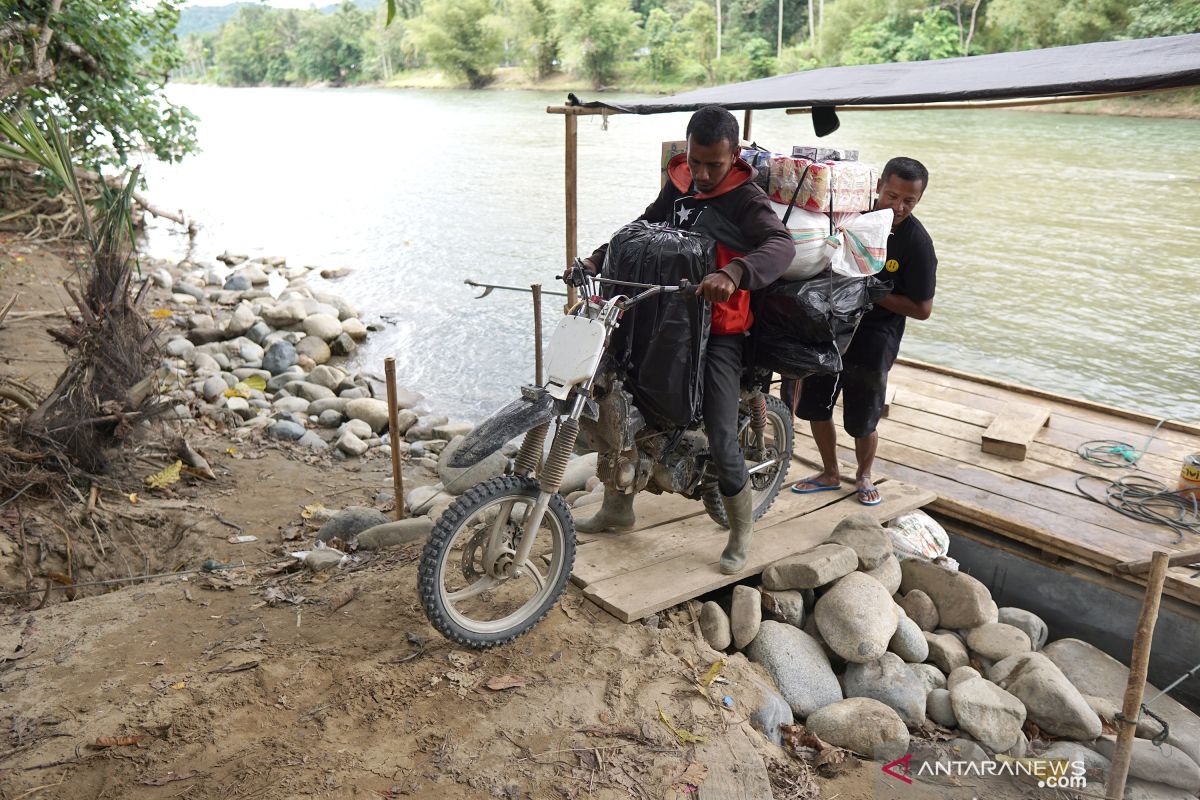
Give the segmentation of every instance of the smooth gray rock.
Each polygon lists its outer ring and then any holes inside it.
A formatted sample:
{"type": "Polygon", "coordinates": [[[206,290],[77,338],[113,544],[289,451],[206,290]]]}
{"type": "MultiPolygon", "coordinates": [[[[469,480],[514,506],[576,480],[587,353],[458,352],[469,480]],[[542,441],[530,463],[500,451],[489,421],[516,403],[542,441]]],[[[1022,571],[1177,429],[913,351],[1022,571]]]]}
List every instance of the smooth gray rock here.
{"type": "Polygon", "coordinates": [[[920,590],[910,590],[897,602],[909,617],[922,631],[933,631],[939,627],[940,619],[935,605],[930,597],[924,592],[920,590]]]}
{"type": "Polygon", "coordinates": [[[165,347],[165,351],[173,357],[186,359],[193,354],[196,346],[192,342],[185,338],[177,338],[169,341],[165,347]]]}
{"type": "Polygon", "coordinates": [[[332,396],[336,394],[336,390],[345,377],[344,373],[340,370],[324,365],[319,365],[311,370],[308,380],[312,383],[323,387],[329,390],[332,396]]]}
{"type": "Polygon", "coordinates": [[[803,627],[805,619],[805,598],[800,592],[783,590],[777,591],[761,590],[762,610],[782,621],[799,628],[803,627]]]}
{"type": "MultiPolygon", "coordinates": [[[[1188,791],[1194,795],[1200,792],[1200,766],[1183,752],[1169,744],[1155,745],[1147,740],[1134,738],[1128,775],[1139,779],[1163,784],[1188,791]]],[[[1104,734],[1093,743],[1096,751],[1111,761],[1115,750],[1116,736],[1104,734]]]]}
{"type": "Polygon", "coordinates": [[[910,742],[908,729],[896,711],[880,701],[864,697],[855,697],[838,701],[824,707],[810,715],[805,721],[805,727],[827,743],[847,749],[873,759],[891,757],[898,753],[902,754],[908,751],[910,742]]]}
{"type": "Polygon", "coordinates": [[[762,620],[761,598],[757,589],[743,585],[738,585],[733,588],[732,593],[730,620],[731,630],[734,646],[740,650],[745,648],[758,634],[762,620]]]}
{"type": "Polygon", "coordinates": [[[864,663],[876,660],[885,653],[898,625],[899,614],[891,596],[879,582],[860,572],[853,572],[838,580],[817,602],[813,615],[822,638],[832,649],[849,662],[864,663]]]}
{"type": "Polygon", "coordinates": [[[464,422],[457,423],[449,423],[434,427],[433,432],[434,438],[440,440],[449,441],[458,436],[466,436],[475,428],[472,424],[464,422]]]}
{"type": "Polygon", "coordinates": [[[299,397],[284,396],[272,402],[272,407],[278,411],[286,413],[299,414],[309,414],[309,401],[299,397]]]}
{"type": "Polygon", "coordinates": [[[433,428],[450,422],[446,416],[429,415],[427,416],[419,417],[418,421],[407,430],[405,434],[405,439],[410,442],[428,440],[433,438],[433,428]]]}
{"type": "Polygon", "coordinates": [[[315,336],[306,336],[300,342],[295,345],[298,356],[306,356],[312,360],[316,365],[324,365],[332,358],[333,354],[328,344],[320,338],[315,336]]]}
{"type": "Polygon", "coordinates": [[[299,444],[315,451],[324,451],[329,449],[329,444],[314,431],[309,430],[298,441],[299,444]]]}
{"type": "Polygon", "coordinates": [[[981,673],[969,666],[961,666],[947,674],[946,687],[948,690],[952,689],[957,685],[965,681],[982,677],[981,673]]]}
{"type": "Polygon", "coordinates": [[[1039,617],[1031,612],[1016,607],[1004,607],[998,609],[998,621],[1020,629],[1025,632],[1030,640],[1033,651],[1040,651],[1045,645],[1048,635],[1048,629],[1046,623],[1039,617]]]}
{"type": "Polygon", "coordinates": [[[839,522],[827,542],[841,544],[854,550],[858,557],[858,569],[873,570],[882,565],[893,553],[891,536],[880,524],[873,515],[866,512],[856,512],[846,517],[839,522]]]}
{"type": "Polygon", "coordinates": [[[270,326],[261,320],[254,323],[245,333],[246,337],[252,341],[262,346],[264,340],[271,332],[270,326]]]}
{"type": "MultiPolygon", "coordinates": [[[[597,453],[590,453],[583,456],[575,458],[568,462],[560,489],[560,493],[581,490],[585,488],[588,480],[596,475],[597,467],[597,453]]],[[[443,425],[435,426],[433,432],[436,438],[438,429],[444,429],[445,423],[443,425]]]]}
{"type": "Polygon", "coordinates": [[[879,581],[890,594],[894,594],[898,591],[902,578],[902,572],[899,560],[894,556],[888,556],[878,567],[868,570],[861,570],[867,575],[879,581]]]}
{"type": "Polygon", "coordinates": [[[372,436],[371,426],[364,421],[357,419],[351,419],[341,426],[338,432],[339,436],[347,432],[351,433],[357,437],[364,440],[372,436]]]}
{"type": "Polygon", "coordinates": [[[322,548],[309,551],[304,559],[305,565],[314,572],[321,572],[337,566],[343,558],[344,554],[336,550],[327,548],[322,548]]]}
{"type": "Polygon", "coordinates": [[[327,342],[335,339],[343,333],[342,324],[336,317],[318,313],[307,317],[302,324],[307,336],[316,337],[327,342]]]}
{"type": "Polygon", "coordinates": [[[905,661],[911,663],[923,663],[929,656],[929,645],[917,624],[907,617],[900,617],[896,631],[888,645],[889,650],[897,655],[905,661]]]}
{"type": "Polygon", "coordinates": [[[1126,782],[1124,800],[1195,800],[1195,793],[1160,783],[1147,781],[1133,777],[1129,777],[1126,782]]]}
{"type": "Polygon", "coordinates": [[[287,420],[278,420],[268,426],[267,432],[271,437],[294,441],[297,441],[304,436],[305,432],[303,425],[287,420]]]}
{"type": "Polygon", "coordinates": [[[790,707],[784,698],[772,687],[757,680],[753,680],[754,685],[759,689],[760,699],[757,707],[751,716],[751,723],[753,727],[761,732],[769,741],[778,746],[782,746],[782,737],[780,726],[794,724],[794,716],[790,707]]]}
{"type": "MultiPolygon", "coordinates": [[[[1120,703],[1124,695],[1129,672],[1126,666],[1089,644],[1076,639],[1062,639],[1044,646],[1042,652],[1056,664],[1068,679],[1082,694],[1108,698],[1120,703]]],[[[1167,694],[1156,700],[1153,707],[1157,713],[1169,722],[1173,736],[1172,741],[1200,764],[1200,718],[1167,694]]],[[[1147,682],[1144,690],[1146,698],[1158,695],[1158,690],[1147,682]]]]}
{"type": "Polygon", "coordinates": [[[294,381],[287,384],[285,388],[291,394],[311,402],[324,399],[331,399],[335,397],[334,393],[328,388],[306,381],[294,381]]]}
{"type": "Polygon", "coordinates": [[[343,414],[352,419],[359,419],[365,421],[376,434],[387,428],[388,418],[388,406],[385,401],[372,398],[350,399],[346,404],[343,414]]]}
{"type": "Polygon", "coordinates": [[[820,644],[809,635],[790,625],[769,620],[761,623],[759,633],[746,649],[747,656],[753,661],[762,665],[771,677],[796,716],[804,718],[821,708],[843,698],[841,687],[820,644]]]}
{"type": "Polygon", "coordinates": [[[318,415],[318,424],[325,428],[336,428],[340,426],[342,419],[342,415],[339,411],[332,409],[327,409],[318,415]]]}
{"type": "Polygon", "coordinates": [[[1026,717],[1025,707],[1018,699],[995,684],[978,677],[960,682],[949,689],[953,710],[961,729],[994,752],[1004,752],[1016,745],[1023,735],[1021,729],[1026,717]]]}
{"type": "Polygon", "coordinates": [[[917,559],[907,559],[901,562],[902,574],[901,592],[907,593],[915,588],[925,592],[933,601],[938,611],[941,625],[947,628],[967,629],[998,621],[998,609],[986,587],[978,580],[966,574],[917,559]]]}
{"type": "Polygon", "coordinates": [[[418,515],[426,513],[442,492],[442,484],[437,484],[430,486],[421,486],[409,491],[405,497],[405,502],[411,514],[418,515]]]}
{"type": "Polygon", "coordinates": [[[229,387],[225,380],[219,376],[213,376],[204,381],[201,394],[206,400],[210,402],[221,396],[229,387]]]}
{"type": "Polygon", "coordinates": [[[356,342],[361,342],[367,337],[368,331],[366,326],[357,318],[352,317],[341,320],[342,324],[343,332],[356,342]]]}
{"type": "Polygon", "coordinates": [[[336,538],[344,542],[349,542],[360,533],[370,528],[388,523],[390,519],[374,508],[362,506],[350,506],[337,512],[323,524],[316,537],[318,541],[326,542],[331,539],[336,538]]]}
{"type": "Polygon", "coordinates": [[[247,399],[234,396],[225,399],[225,407],[239,416],[242,420],[247,420],[256,416],[255,410],[252,409],[247,399]]]}
{"type": "Polygon", "coordinates": [[[222,288],[227,291],[248,291],[252,288],[252,284],[248,277],[240,273],[236,273],[229,276],[224,283],[222,288]]]}
{"type": "Polygon", "coordinates": [[[1110,760],[1094,750],[1077,743],[1068,741],[1057,741],[1052,743],[1040,757],[1049,760],[1061,760],[1073,764],[1082,764],[1085,771],[1085,776],[1090,786],[1102,784],[1106,781],[1111,765],[1110,760]]]}
{"type": "Polygon", "coordinates": [[[732,641],[731,626],[729,617],[718,603],[707,601],[702,605],[699,618],[700,629],[706,641],[714,650],[723,651],[729,647],[732,641]]]}
{"type": "Polygon", "coordinates": [[[398,546],[426,539],[433,529],[434,519],[422,516],[384,523],[373,527],[359,533],[356,540],[357,549],[369,551],[398,546]]]}
{"type": "Polygon", "coordinates": [[[762,576],[763,587],[774,590],[814,589],[842,578],[855,570],[858,563],[858,556],[852,549],[840,544],[829,543],[820,545],[806,552],[790,556],[774,563],[765,570],[762,576]]]}
{"type": "Polygon", "coordinates": [[[437,461],[437,471],[447,493],[454,495],[461,494],[477,484],[503,475],[507,470],[509,459],[502,451],[494,452],[473,466],[466,468],[452,468],[448,464],[465,439],[464,437],[457,437],[444,448],[437,461]]]}
{"type": "Polygon", "coordinates": [[[344,414],[344,409],[349,401],[343,398],[336,398],[331,398],[313,401],[309,405],[306,412],[311,415],[319,415],[323,413],[327,410],[336,410],[340,415],[344,414]]]}
{"type": "Polygon", "coordinates": [[[928,660],[944,673],[948,675],[955,669],[969,664],[969,657],[965,646],[960,639],[952,634],[940,634],[923,631],[923,635],[929,646],[928,660]]]}
{"type": "Polygon", "coordinates": [[[954,714],[949,691],[942,688],[935,688],[929,692],[926,701],[926,712],[929,719],[945,728],[954,729],[958,727],[957,719],[954,714]]]}
{"type": "Polygon", "coordinates": [[[911,672],[903,660],[896,653],[884,653],[879,660],[863,664],[849,663],[843,681],[845,697],[868,697],[880,701],[894,710],[906,724],[916,727],[924,724],[926,709],[926,694],[924,681],[911,672]]]}
{"type": "Polygon", "coordinates": [[[989,678],[1022,701],[1027,710],[1027,717],[1052,736],[1083,741],[1093,740],[1102,733],[1100,718],[1082,695],[1051,660],[1041,653],[1028,652],[1011,656],[996,663],[989,671],[989,678]]]}
{"type": "Polygon", "coordinates": [[[279,375],[297,362],[298,355],[294,346],[285,341],[280,340],[273,343],[267,348],[262,361],[262,367],[274,375],[279,375]]]}
{"type": "Polygon", "coordinates": [[[173,293],[189,295],[197,300],[204,300],[206,296],[204,290],[187,281],[176,281],[172,288],[173,293]]]}
{"type": "Polygon", "coordinates": [[[348,356],[353,354],[357,350],[357,345],[349,335],[342,333],[330,342],[330,349],[333,355],[340,356],[348,356]]]}
{"type": "Polygon", "coordinates": [[[1031,644],[1028,635],[1021,629],[1002,623],[988,623],[969,630],[966,643],[969,649],[986,659],[995,662],[1018,654],[1030,652],[1031,644]]]}
{"type": "Polygon", "coordinates": [[[945,688],[946,684],[946,675],[941,672],[936,666],[926,663],[909,663],[908,667],[911,672],[923,681],[927,693],[936,688],[945,688]]]}
{"type": "Polygon", "coordinates": [[[985,750],[972,740],[964,738],[955,738],[947,742],[947,746],[954,760],[976,763],[986,762],[992,760],[985,750]]]}
{"type": "Polygon", "coordinates": [[[363,455],[370,447],[358,437],[348,431],[339,436],[335,446],[342,452],[349,456],[357,457],[363,455]]]}

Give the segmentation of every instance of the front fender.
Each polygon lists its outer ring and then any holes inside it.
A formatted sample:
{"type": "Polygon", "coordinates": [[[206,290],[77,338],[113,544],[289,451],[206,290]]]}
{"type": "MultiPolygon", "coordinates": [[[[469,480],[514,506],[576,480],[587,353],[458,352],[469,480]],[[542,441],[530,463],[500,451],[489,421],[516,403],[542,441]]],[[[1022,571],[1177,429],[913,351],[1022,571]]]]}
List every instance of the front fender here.
{"type": "Polygon", "coordinates": [[[511,402],[488,417],[473,430],[450,457],[448,466],[455,469],[468,468],[481,461],[521,434],[537,426],[550,421],[565,411],[562,403],[547,393],[541,392],[534,398],[523,396],[511,402]]]}

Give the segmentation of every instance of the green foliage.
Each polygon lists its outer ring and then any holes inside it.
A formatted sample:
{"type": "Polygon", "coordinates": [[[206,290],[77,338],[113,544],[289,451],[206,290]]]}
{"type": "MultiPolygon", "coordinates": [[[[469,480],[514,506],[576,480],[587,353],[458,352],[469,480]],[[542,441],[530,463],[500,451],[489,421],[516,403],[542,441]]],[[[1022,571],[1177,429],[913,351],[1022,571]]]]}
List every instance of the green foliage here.
{"type": "Polygon", "coordinates": [[[1130,9],[1131,22],[1128,31],[1129,37],[1138,38],[1186,34],[1200,32],[1200,3],[1196,0],[1144,0],[1130,9]]]}
{"type": "Polygon", "coordinates": [[[1045,3],[1040,0],[993,0],[988,9],[988,23],[996,35],[993,45],[1001,50],[1018,50],[1084,43],[1116,38],[1123,32],[1129,20],[1129,5],[1123,0],[1064,0],[1054,3],[1045,3]]]}
{"type": "Polygon", "coordinates": [[[591,80],[593,87],[599,88],[614,80],[617,66],[621,59],[628,57],[639,44],[641,33],[639,15],[629,8],[628,0],[559,0],[558,27],[571,61],[576,65],[580,72],[591,80]]]}
{"type": "Polygon", "coordinates": [[[217,80],[223,84],[239,86],[288,84],[293,78],[293,66],[291,56],[300,38],[300,15],[293,10],[280,11],[264,6],[249,6],[242,8],[235,19],[222,28],[214,48],[214,62],[217,80]]]}
{"type": "Polygon", "coordinates": [[[364,34],[369,24],[369,17],[351,2],[345,0],[334,14],[309,14],[302,18],[295,58],[297,72],[302,79],[327,82],[338,85],[360,78],[364,67],[365,46],[364,34]]]}
{"type": "Polygon", "coordinates": [[[489,0],[432,0],[425,4],[422,14],[411,21],[409,31],[410,38],[417,50],[434,65],[451,74],[464,78],[472,88],[480,88],[491,82],[494,70],[501,62],[503,53],[503,42],[499,32],[498,20],[492,15],[492,6],[489,0]]]}
{"type": "Polygon", "coordinates": [[[716,15],[713,7],[703,0],[696,0],[682,21],[682,27],[686,34],[692,59],[703,69],[708,83],[716,84],[717,56],[716,15]]]}
{"type": "MultiPolygon", "coordinates": [[[[0,93],[0,113],[7,114],[26,106],[42,118],[53,110],[60,118],[64,133],[79,144],[82,159],[123,165],[131,154],[145,148],[161,160],[176,161],[196,147],[194,117],[185,108],[169,103],[163,91],[168,74],[182,59],[173,32],[178,15],[178,0],[150,4],[115,2],[111,0],[70,0],[48,24],[53,32],[46,57],[55,65],[54,81],[42,80],[12,94],[0,93]]],[[[20,74],[32,67],[33,39],[3,36],[5,24],[0,24],[0,77],[20,74]]],[[[3,18],[6,23],[40,32],[50,5],[48,0],[7,0],[3,18]]]]}
{"type": "Polygon", "coordinates": [[[919,61],[954,57],[960,55],[959,31],[952,13],[945,9],[930,8],[926,10],[920,19],[915,21],[898,54],[898,61],[919,61]]]}
{"type": "Polygon", "coordinates": [[[536,80],[544,79],[554,72],[560,53],[561,37],[552,0],[513,0],[510,6],[519,50],[518,61],[525,67],[528,74],[536,80]]]}
{"type": "Polygon", "coordinates": [[[684,58],[684,49],[681,45],[679,34],[669,13],[661,7],[651,9],[645,23],[646,45],[649,51],[646,61],[650,79],[662,81],[673,77],[684,58]]]}

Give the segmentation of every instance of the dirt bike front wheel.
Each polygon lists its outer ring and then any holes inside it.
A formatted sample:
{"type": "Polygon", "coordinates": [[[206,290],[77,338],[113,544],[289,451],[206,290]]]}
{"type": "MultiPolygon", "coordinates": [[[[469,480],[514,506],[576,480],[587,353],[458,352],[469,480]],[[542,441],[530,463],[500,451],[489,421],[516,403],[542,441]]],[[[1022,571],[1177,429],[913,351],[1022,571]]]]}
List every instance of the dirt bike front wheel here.
{"type": "Polygon", "coordinates": [[[527,515],[532,512],[540,494],[539,485],[531,479],[508,476],[496,478],[474,486],[456,500],[438,520],[422,552],[418,575],[420,601],[431,624],[447,638],[461,645],[481,649],[508,643],[532,629],[559,600],[571,571],[575,553],[575,526],[561,495],[551,497],[528,558],[520,565],[513,563],[527,515]]]}
{"type": "MultiPolygon", "coordinates": [[[[739,438],[749,469],[768,460],[775,459],[774,465],[750,475],[753,500],[753,513],[752,518],[756,521],[764,515],[776,498],[785,480],[790,464],[794,441],[794,433],[791,412],[780,399],[770,395],[764,395],[766,406],[766,421],[763,452],[757,453],[754,433],[747,425],[739,438]]],[[[719,489],[715,486],[705,491],[703,498],[704,507],[711,519],[723,528],[728,528],[728,521],[719,489]]]]}

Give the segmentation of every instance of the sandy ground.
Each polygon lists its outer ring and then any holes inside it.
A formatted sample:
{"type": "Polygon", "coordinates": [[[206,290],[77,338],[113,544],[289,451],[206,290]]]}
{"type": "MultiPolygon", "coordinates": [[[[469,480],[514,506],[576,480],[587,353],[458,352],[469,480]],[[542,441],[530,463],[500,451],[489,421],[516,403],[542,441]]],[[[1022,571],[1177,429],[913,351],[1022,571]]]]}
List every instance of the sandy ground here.
{"type": "MultiPolygon", "coordinates": [[[[241,442],[222,430],[191,423],[187,437],[214,466],[214,482],[189,477],[166,492],[147,492],[141,479],[168,462],[157,427],[129,443],[106,476],[96,511],[24,500],[0,510],[0,592],[37,587],[38,591],[0,603],[0,798],[532,798],[766,797],[717,793],[720,780],[748,788],[769,775],[774,798],[991,797],[1047,797],[1004,781],[947,787],[890,784],[878,767],[842,753],[823,767],[769,744],[745,722],[759,696],[750,679],[758,670],[739,655],[730,657],[717,683],[702,687],[702,677],[719,657],[699,636],[692,605],[670,610],[657,628],[622,624],[571,590],[534,632],[504,648],[479,653],[453,647],[428,626],[416,596],[417,545],[375,553],[332,573],[313,574],[283,561],[210,573],[196,572],[127,586],[80,589],[72,602],[60,588],[43,597],[48,573],[70,571],[74,581],[199,568],[208,558],[232,565],[274,560],[311,542],[318,523],[304,517],[305,506],[373,505],[380,489],[390,489],[390,463],[381,458],[336,462],[261,439],[241,442]],[[251,544],[230,544],[231,524],[258,538],[251,544]],[[26,564],[18,557],[20,531],[26,531],[26,564]]],[[[0,239],[0,301],[20,290],[16,314],[62,309],[68,264],[61,256],[0,239]]],[[[48,318],[16,316],[0,330],[0,374],[27,378],[48,389],[64,360],[44,332],[48,318]]],[[[411,466],[404,471],[408,488],[437,480],[430,472],[411,466]]]]}

